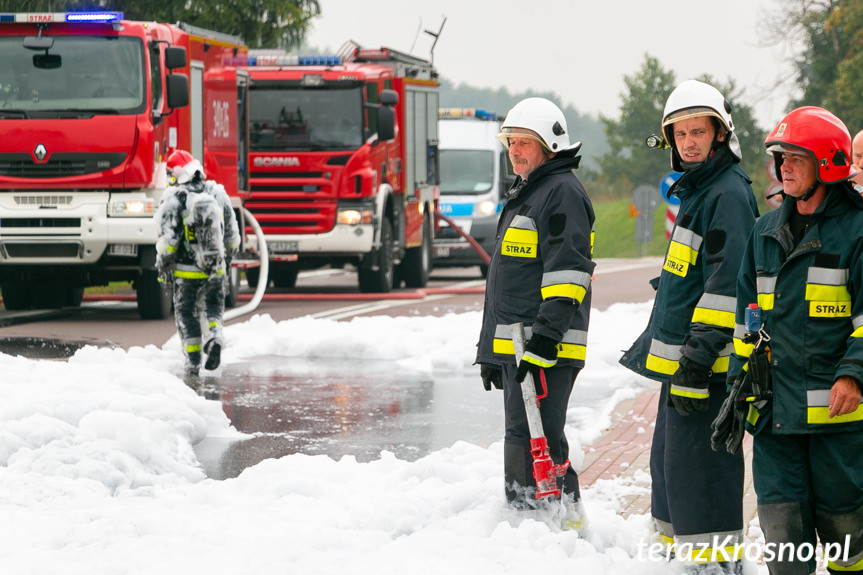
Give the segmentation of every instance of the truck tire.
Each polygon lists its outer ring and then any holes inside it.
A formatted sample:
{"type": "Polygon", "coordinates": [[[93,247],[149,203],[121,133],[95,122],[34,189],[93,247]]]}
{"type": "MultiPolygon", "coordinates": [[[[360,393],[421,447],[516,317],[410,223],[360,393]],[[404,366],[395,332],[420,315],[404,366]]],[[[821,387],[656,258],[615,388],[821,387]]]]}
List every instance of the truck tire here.
{"type": "Polygon", "coordinates": [[[225,296],[225,308],[233,308],[237,306],[240,286],[240,269],[231,266],[227,271],[227,280],[225,296]]]}
{"type": "Polygon", "coordinates": [[[30,290],[26,289],[22,284],[14,283],[3,283],[0,287],[0,292],[2,292],[3,303],[6,311],[20,311],[32,308],[32,302],[30,296],[30,290]]]}
{"type": "MultiPolygon", "coordinates": [[[[364,262],[358,270],[359,288],[362,293],[387,293],[391,291],[393,285],[394,271],[392,224],[388,219],[383,219],[381,229],[381,243],[377,257],[377,269],[372,269],[371,262],[364,262]]],[[[368,259],[375,261],[373,257],[368,259]]]]}
{"type": "Polygon", "coordinates": [[[400,278],[404,280],[406,286],[410,288],[421,288],[427,285],[431,271],[433,259],[433,235],[431,229],[431,218],[427,217],[423,222],[422,241],[422,245],[407,250],[399,271],[400,278]]]}
{"type": "Polygon", "coordinates": [[[276,288],[294,288],[298,279],[299,267],[298,263],[282,262],[270,263],[269,276],[276,288]]]}
{"type": "Polygon", "coordinates": [[[260,275],[260,268],[247,268],[245,271],[246,280],[249,288],[254,289],[257,287],[259,281],[260,275]]]}
{"type": "Polygon", "coordinates": [[[163,288],[162,284],[158,280],[158,272],[155,270],[144,269],[135,283],[135,288],[137,296],[137,305],[140,317],[143,319],[165,319],[169,317],[171,313],[172,303],[172,289],[163,288]]]}

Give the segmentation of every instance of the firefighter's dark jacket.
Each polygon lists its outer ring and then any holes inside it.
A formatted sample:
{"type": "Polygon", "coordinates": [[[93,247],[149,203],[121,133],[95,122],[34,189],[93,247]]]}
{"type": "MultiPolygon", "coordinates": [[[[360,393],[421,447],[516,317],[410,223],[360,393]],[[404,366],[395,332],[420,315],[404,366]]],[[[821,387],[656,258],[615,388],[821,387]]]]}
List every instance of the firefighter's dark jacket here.
{"type": "MultiPolygon", "coordinates": [[[[584,366],[591,295],[593,225],[595,217],[591,202],[585,190],[573,172],[581,157],[571,157],[557,157],[542,164],[533,171],[518,193],[509,199],[502,210],[487,278],[484,312],[477,357],[477,363],[514,364],[515,359],[509,324],[524,323],[526,340],[535,332],[558,342],[558,365],[584,366]]],[[[522,185],[520,178],[514,185],[510,195],[522,185]]]]}
{"type": "Polygon", "coordinates": [[[653,308],[647,328],[620,360],[622,365],[653,380],[667,382],[678,367],[682,356],[712,369],[712,381],[717,382],[726,380],[729,359],[733,350],[732,337],[735,321],[736,299],[736,279],[746,241],[758,215],[758,208],[750,185],[751,181],[726,147],[721,147],[699,167],[685,172],[668,192],[679,196],[680,206],[659,279],[653,308]]]}
{"type": "Polygon", "coordinates": [[[747,428],[756,433],[769,424],[774,433],[804,433],[859,430],[863,424],[863,407],[847,415],[830,418],[828,403],[831,387],[839,376],[849,376],[863,383],[863,201],[850,185],[844,182],[829,186],[826,197],[811,216],[808,228],[798,244],[793,245],[788,221],[797,204],[790,199],[760,219],[748,243],[739,275],[734,354],[729,375],[733,376],[741,370],[753,347],[743,342],[745,309],[749,303],[759,303],[765,332],[770,336],[773,399],[750,409],[747,428]]]}

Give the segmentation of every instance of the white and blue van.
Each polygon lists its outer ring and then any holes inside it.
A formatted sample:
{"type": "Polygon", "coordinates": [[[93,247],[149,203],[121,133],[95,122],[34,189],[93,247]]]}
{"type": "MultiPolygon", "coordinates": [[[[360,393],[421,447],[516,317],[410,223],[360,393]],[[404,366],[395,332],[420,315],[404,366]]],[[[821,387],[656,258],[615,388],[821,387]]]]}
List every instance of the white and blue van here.
{"type": "MultiPolygon", "coordinates": [[[[505,148],[496,137],[500,130],[500,124],[494,113],[479,109],[441,108],[439,114],[440,210],[490,254],[495,242],[495,234],[504,194],[515,180],[505,148]]],[[[487,264],[473,246],[442,219],[435,237],[435,267],[479,266],[483,276],[487,274],[487,264]]]]}

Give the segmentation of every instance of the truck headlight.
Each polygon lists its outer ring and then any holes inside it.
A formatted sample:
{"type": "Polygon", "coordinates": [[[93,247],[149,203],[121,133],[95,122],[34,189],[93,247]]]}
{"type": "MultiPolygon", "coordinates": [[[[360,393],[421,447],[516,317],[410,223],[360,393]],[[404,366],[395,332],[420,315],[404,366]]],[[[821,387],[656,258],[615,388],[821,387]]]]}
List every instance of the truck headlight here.
{"type": "Polygon", "coordinates": [[[370,224],[373,222],[374,212],[371,208],[344,208],[338,210],[337,217],[337,224],[346,225],[370,224]]]}
{"type": "Polygon", "coordinates": [[[135,199],[112,199],[109,204],[109,208],[108,215],[118,217],[135,217],[152,216],[154,212],[153,200],[149,198],[137,198],[135,199]]]}

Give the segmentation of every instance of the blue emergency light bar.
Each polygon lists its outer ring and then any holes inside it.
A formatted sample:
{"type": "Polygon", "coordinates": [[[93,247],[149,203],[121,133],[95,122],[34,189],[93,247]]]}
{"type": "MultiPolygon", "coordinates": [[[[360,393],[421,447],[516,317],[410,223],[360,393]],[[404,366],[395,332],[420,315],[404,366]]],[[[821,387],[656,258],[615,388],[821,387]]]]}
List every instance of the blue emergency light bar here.
{"type": "Polygon", "coordinates": [[[116,22],[123,19],[123,12],[106,12],[101,12],[50,13],[4,13],[0,14],[0,23],[29,23],[33,24],[48,23],[83,22],[87,23],[112,22],[116,22]]]}
{"type": "Polygon", "coordinates": [[[271,54],[258,54],[245,57],[240,56],[228,59],[227,65],[241,66],[243,65],[254,66],[337,66],[343,63],[340,56],[312,55],[302,55],[278,53],[271,54]]]}
{"type": "Polygon", "coordinates": [[[439,118],[461,118],[474,117],[483,120],[495,120],[496,116],[494,112],[475,108],[439,108],[439,118]]]}

